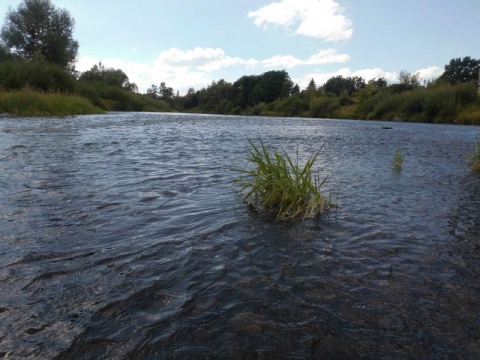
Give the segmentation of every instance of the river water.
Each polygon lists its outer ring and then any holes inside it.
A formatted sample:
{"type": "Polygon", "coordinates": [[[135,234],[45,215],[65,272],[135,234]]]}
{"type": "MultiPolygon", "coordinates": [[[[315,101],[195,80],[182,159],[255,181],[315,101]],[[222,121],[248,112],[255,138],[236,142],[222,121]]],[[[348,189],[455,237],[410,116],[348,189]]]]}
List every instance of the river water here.
{"type": "Polygon", "coordinates": [[[237,117],[169,114],[112,113],[107,115],[60,118],[0,118],[0,358],[12,359],[169,359],[173,358],[248,359],[389,359],[480,359],[480,176],[469,169],[467,160],[480,133],[477,127],[336,120],[237,117]],[[261,138],[267,145],[293,154],[298,147],[301,163],[325,143],[314,168],[327,177],[325,192],[331,191],[339,208],[313,220],[276,223],[248,211],[232,184],[237,175],[230,169],[245,165],[247,138],[261,138]],[[391,165],[395,148],[401,148],[405,160],[401,171],[393,171],[391,165]]]}

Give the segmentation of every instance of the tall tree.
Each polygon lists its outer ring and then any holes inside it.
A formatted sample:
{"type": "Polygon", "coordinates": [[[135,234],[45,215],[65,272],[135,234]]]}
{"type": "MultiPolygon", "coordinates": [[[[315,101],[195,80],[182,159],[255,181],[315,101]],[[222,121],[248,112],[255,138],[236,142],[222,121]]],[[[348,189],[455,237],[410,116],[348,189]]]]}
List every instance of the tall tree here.
{"type": "Polygon", "coordinates": [[[408,85],[410,85],[414,87],[419,86],[420,82],[420,75],[419,73],[415,73],[413,74],[405,70],[401,70],[399,76],[399,84],[408,85]]]}
{"type": "Polygon", "coordinates": [[[460,58],[455,58],[450,61],[444,68],[444,72],[439,78],[445,80],[451,84],[465,83],[470,82],[477,82],[479,78],[480,60],[474,59],[468,56],[462,59],[460,58]]]}
{"type": "Polygon", "coordinates": [[[138,88],[136,84],[130,82],[128,77],[121,69],[107,68],[100,62],[92,66],[92,68],[82,73],[79,78],[80,81],[85,81],[103,83],[104,85],[111,86],[121,87],[128,91],[133,92],[137,92],[138,88]]]}
{"type": "Polygon", "coordinates": [[[73,65],[76,59],[79,45],[77,41],[73,39],[74,20],[66,9],[58,9],[52,4],[50,0],[24,0],[15,11],[10,9],[7,13],[4,24],[0,32],[0,36],[6,46],[12,53],[16,54],[25,59],[32,59],[41,55],[47,62],[55,64],[65,68],[73,69],[73,65]]]}
{"type": "Polygon", "coordinates": [[[356,91],[360,89],[365,88],[366,84],[363,78],[357,76],[344,78],[342,75],[338,75],[329,79],[323,86],[323,90],[327,93],[330,93],[339,96],[343,93],[345,93],[350,96],[356,91]]]}
{"type": "Polygon", "coordinates": [[[308,91],[316,91],[317,87],[316,88],[316,84],[313,78],[312,78],[308,85],[306,89],[308,91]]]}

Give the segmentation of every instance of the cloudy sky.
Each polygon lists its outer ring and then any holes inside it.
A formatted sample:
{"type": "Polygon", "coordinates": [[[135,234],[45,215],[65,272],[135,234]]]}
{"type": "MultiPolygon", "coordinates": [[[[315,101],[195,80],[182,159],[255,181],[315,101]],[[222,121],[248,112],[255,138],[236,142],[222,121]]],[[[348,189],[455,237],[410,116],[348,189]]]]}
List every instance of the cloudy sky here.
{"type": "MultiPolygon", "coordinates": [[[[167,0],[52,0],[54,5],[68,10],[76,22],[74,37],[80,42],[77,70],[86,71],[101,60],[107,67],[120,68],[138,85],[140,92],[145,92],[150,85],[162,82],[184,94],[190,86],[197,90],[221,79],[232,82],[244,75],[261,74],[270,70],[287,70],[294,82],[304,89],[312,77],[319,86],[334,75],[362,76],[367,80],[384,76],[389,82],[395,82],[400,71],[419,72],[423,79],[435,78],[441,74],[445,65],[453,58],[468,56],[480,59],[480,0],[167,0]]],[[[2,23],[9,8],[16,9],[22,0],[1,0],[0,13],[2,23]]]]}

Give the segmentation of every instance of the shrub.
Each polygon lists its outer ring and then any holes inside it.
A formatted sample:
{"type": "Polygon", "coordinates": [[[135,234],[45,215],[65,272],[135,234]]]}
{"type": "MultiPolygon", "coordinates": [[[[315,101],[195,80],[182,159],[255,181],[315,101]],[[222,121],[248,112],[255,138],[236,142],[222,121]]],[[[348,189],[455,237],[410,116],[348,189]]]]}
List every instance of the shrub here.
{"type": "Polygon", "coordinates": [[[310,116],[314,118],[334,118],[336,110],[340,109],[340,104],[337,97],[323,96],[325,97],[316,98],[311,100],[309,107],[310,116]]]}
{"type": "Polygon", "coordinates": [[[26,86],[34,89],[38,91],[49,92],[65,92],[72,93],[75,88],[75,78],[59,66],[39,61],[10,60],[2,62],[0,68],[0,88],[7,90],[20,90],[26,86]]]}
{"type": "Polygon", "coordinates": [[[312,167],[321,149],[308,160],[302,169],[298,164],[298,150],[295,162],[286,154],[282,155],[274,151],[267,149],[261,140],[258,148],[251,139],[250,143],[248,162],[253,165],[253,169],[233,169],[243,175],[235,183],[241,186],[240,192],[245,194],[242,199],[256,211],[275,215],[277,220],[286,220],[295,218],[303,215],[303,219],[321,214],[334,206],[330,199],[326,199],[319,191],[327,179],[320,180],[319,174],[314,175],[312,180],[312,167]]]}

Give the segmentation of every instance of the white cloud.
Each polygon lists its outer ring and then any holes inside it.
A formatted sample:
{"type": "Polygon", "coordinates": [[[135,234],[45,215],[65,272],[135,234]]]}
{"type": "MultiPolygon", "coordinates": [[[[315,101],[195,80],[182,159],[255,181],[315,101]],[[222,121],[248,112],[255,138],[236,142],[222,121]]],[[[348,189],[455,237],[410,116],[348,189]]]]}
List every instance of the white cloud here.
{"type": "MultiPolygon", "coordinates": [[[[127,61],[115,58],[101,59],[82,55],[76,65],[77,70],[81,72],[88,70],[100,61],[108,68],[120,69],[126,73],[131,81],[136,83],[141,93],[145,93],[148,88],[153,84],[159,85],[163,81],[169,86],[183,94],[191,87],[198,89],[209,85],[215,80],[220,80],[213,73],[218,70],[231,67],[242,66],[246,71],[241,75],[248,75],[252,73],[257,73],[262,69],[285,69],[305,65],[314,65],[330,63],[344,63],[351,58],[346,54],[338,54],[335,49],[324,50],[305,59],[299,59],[291,55],[278,55],[264,60],[246,59],[226,55],[222,49],[216,48],[197,48],[187,50],[182,50],[174,48],[161,52],[153,63],[127,61]]],[[[225,79],[229,81],[235,81],[236,79],[225,79]]]]}
{"type": "Polygon", "coordinates": [[[353,34],[352,20],[343,15],[343,11],[339,4],[333,0],[282,0],[268,5],[257,10],[248,13],[248,17],[253,18],[254,22],[257,26],[265,26],[269,23],[289,29],[295,28],[295,33],[298,34],[318,38],[327,41],[349,40],[353,34]]]}
{"type": "Polygon", "coordinates": [[[337,51],[334,49],[328,49],[320,52],[311,56],[307,60],[302,60],[290,55],[282,56],[278,55],[261,61],[262,67],[271,68],[291,68],[303,65],[315,65],[333,63],[344,63],[350,60],[350,56],[346,54],[337,54],[337,51]]]}
{"type": "Polygon", "coordinates": [[[426,68],[418,70],[417,73],[419,73],[420,78],[426,80],[434,79],[437,78],[443,74],[444,70],[445,69],[437,66],[431,66],[426,68]]]}
{"type": "Polygon", "coordinates": [[[329,49],[327,50],[321,51],[318,53],[310,57],[306,62],[306,64],[313,65],[332,63],[344,63],[350,60],[350,56],[346,54],[337,54],[337,51],[333,49],[329,49]]]}

